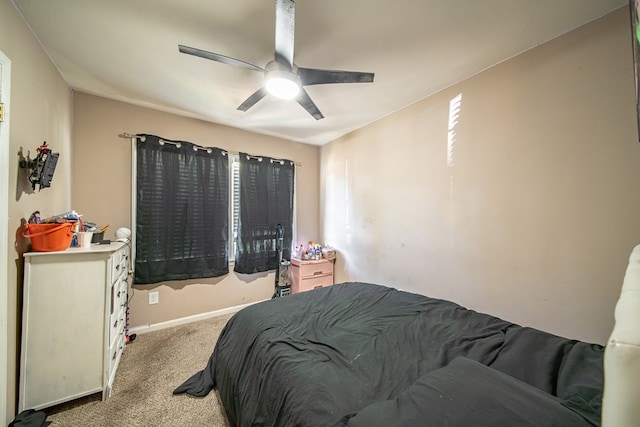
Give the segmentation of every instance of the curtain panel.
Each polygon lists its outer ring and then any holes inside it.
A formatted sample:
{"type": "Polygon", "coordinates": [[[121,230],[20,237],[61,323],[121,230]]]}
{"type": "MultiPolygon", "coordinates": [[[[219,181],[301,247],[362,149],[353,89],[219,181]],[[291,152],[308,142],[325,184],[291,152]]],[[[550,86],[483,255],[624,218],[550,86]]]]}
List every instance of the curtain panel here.
{"type": "Polygon", "coordinates": [[[137,155],[136,175],[137,179],[135,284],[148,284],[171,280],[179,280],[220,276],[228,273],[229,155],[222,149],[210,147],[201,147],[189,142],[163,139],[153,135],[137,135],[136,145],[137,155]]]}
{"type": "Polygon", "coordinates": [[[240,171],[240,215],[238,227],[237,247],[234,271],[239,273],[248,274],[277,269],[278,260],[276,243],[276,230],[278,223],[282,226],[284,233],[282,259],[290,259],[292,243],[295,169],[294,163],[289,160],[274,159],[263,156],[252,156],[245,153],[239,153],[240,171]]]}

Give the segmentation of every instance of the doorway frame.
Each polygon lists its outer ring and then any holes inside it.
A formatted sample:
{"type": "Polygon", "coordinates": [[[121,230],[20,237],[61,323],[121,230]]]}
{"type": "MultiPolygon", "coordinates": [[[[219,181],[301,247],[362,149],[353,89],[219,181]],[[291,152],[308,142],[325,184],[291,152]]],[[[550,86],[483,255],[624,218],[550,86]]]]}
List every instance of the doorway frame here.
{"type": "Polygon", "coordinates": [[[7,407],[8,338],[8,239],[9,209],[8,204],[9,200],[8,191],[9,174],[10,116],[11,60],[0,50],[0,103],[4,104],[3,120],[0,124],[0,171],[4,171],[0,184],[0,199],[5,202],[0,204],[0,423],[5,424],[9,423],[7,407]]]}

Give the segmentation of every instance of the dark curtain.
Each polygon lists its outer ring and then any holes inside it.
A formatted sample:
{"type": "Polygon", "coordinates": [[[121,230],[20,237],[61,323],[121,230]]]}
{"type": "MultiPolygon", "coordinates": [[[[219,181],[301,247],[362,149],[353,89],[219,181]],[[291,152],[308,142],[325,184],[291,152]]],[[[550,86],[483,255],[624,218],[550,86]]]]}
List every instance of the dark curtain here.
{"type": "Polygon", "coordinates": [[[229,167],[228,154],[221,149],[208,147],[204,148],[185,141],[171,141],[151,135],[137,135],[137,186],[135,284],[148,284],[162,281],[221,276],[228,273],[228,251],[229,167]]]}
{"type": "Polygon", "coordinates": [[[241,273],[248,274],[276,269],[278,262],[276,243],[276,228],[279,223],[282,227],[284,232],[282,259],[290,259],[292,243],[295,165],[291,161],[260,157],[240,153],[240,216],[238,228],[237,248],[234,271],[241,273]]]}

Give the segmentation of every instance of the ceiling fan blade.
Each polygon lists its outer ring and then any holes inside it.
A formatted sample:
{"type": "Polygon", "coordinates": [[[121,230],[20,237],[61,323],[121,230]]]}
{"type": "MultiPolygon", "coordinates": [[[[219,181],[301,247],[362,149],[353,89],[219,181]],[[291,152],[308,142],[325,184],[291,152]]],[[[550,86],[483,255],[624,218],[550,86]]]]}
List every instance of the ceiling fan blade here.
{"type": "Polygon", "coordinates": [[[264,71],[262,68],[246,62],[222,55],[191,47],[179,45],[179,51],[182,53],[188,54],[203,58],[208,59],[222,63],[237,66],[256,71],[264,71]]]}
{"type": "Polygon", "coordinates": [[[267,92],[266,88],[262,87],[255,92],[244,101],[236,110],[246,111],[259,101],[266,96],[268,92],[267,92]]]}
{"type": "Polygon", "coordinates": [[[275,60],[280,63],[288,66],[291,70],[293,67],[294,42],[295,26],[295,3],[291,0],[276,0],[275,44],[275,60]]]}
{"type": "Polygon", "coordinates": [[[324,117],[318,108],[312,100],[306,91],[302,87],[300,92],[296,99],[299,104],[310,114],[317,120],[324,118],[324,117]]]}
{"type": "Polygon", "coordinates": [[[325,70],[305,68],[298,68],[297,73],[301,80],[303,86],[322,84],[343,83],[364,83],[373,82],[374,78],[374,73],[331,70],[325,70]]]}

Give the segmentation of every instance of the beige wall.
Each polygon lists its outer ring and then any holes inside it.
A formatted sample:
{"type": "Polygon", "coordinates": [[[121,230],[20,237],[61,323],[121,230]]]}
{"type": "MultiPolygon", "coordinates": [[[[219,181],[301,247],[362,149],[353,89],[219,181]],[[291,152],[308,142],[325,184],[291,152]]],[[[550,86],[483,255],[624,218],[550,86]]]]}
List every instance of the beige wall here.
{"type": "Polygon", "coordinates": [[[634,114],[634,88],[628,12],[624,7],[610,15],[475,76],[376,123],[324,146],[321,151],[321,228],[324,240],[338,248],[337,281],[356,280],[385,284],[434,297],[450,299],[469,307],[568,337],[604,343],[612,327],[614,304],[618,295],[630,251],[640,238],[640,148],[634,114]],[[450,101],[459,94],[463,95],[452,153],[452,165],[448,161],[448,126],[450,101]]]}
{"type": "MultiPolygon", "coordinates": [[[[10,3],[0,1],[0,50],[12,60],[9,192],[9,234],[13,236],[21,221],[37,209],[45,215],[76,209],[93,221],[111,224],[111,235],[118,226],[130,226],[130,145],[117,134],[143,132],[229,149],[292,159],[304,164],[298,171],[298,241],[319,240],[338,248],[337,281],[360,280],[393,285],[407,290],[450,299],[479,310],[570,337],[603,343],[612,325],[612,312],[630,249],[638,242],[640,205],[637,190],[640,174],[640,152],[635,121],[630,41],[626,8],[489,70],[320,149],[112,101],[81,93],[72,94],[10,3]],[[33,152],[44,139],[61,155],[51,188],[33,194],[17,164],[19,148],[33,152]],[[455,136],[452,165],[447,164],[448,101],[462,93],[462,106],[455,136]]],[[[233,274],[203,283],[183,282],[136,288],[131,303],[131,326],[149,324],[270,297],[274,281],[272,274],[243,277],[233,274]],[[147,306],[148,289],[160,291],[160,305],[147,306]]],[[[17,326],[21,269],[12,237],[8,247],[8,421],[14,416],[16,374],[17,326]]]]}
{"type": "Polygon", "coordinates": [[[72,93],[9,1],[0,1],[0,50],[11,60],[10,141],[9,171],[0,171],[3,180],[8,178],[9,193],[8,204],[9,221],[6,225],[9,234],[7,278],[2,278],[0,285],[8,288],[8,327],[7,418],[5,425],[13,419],[15,412],[17,363],[17,336],[22,268],[14,237],[23,219],[28,219],[33,211],[40,210],[44,216],[66,212],[70,206],[72,93]],[[18,167],[18,154],[21,149],[25,155],[30,151],[32,156],[36,154],[35,150],[45,139],[54,152],[59,152],[60,156],[51,187],[33,193],[24,170],[18,167]]]}
{"type": "MultiPolygon", "coordinates": [[[[215,146],[235,152],[239,151],[293,160],[303,165],[296,168],[298,233],[293,242],[319,239],[319,147],[246,132],[232,128],[156,111],[86,94],[74,92],[74,145],[72,206],[87,219],[102,224],[111,224],[105,238],[114,238],[116,228],[124,226],[131,228],[131,145],[129,140],[117,137],[123,132],[154,134],[168,139],[185,140],[204,146],[215,146]]],[[[163,283],[155,285],[135,286],[130,305],[130,327],[144,326],[270,298],[274,289],[274,273],[250,275],[241,275],[232,272],[220,278],[163,283]],[[159,304],[148,305],[148,291],[159,291],[159,304]]]]}

